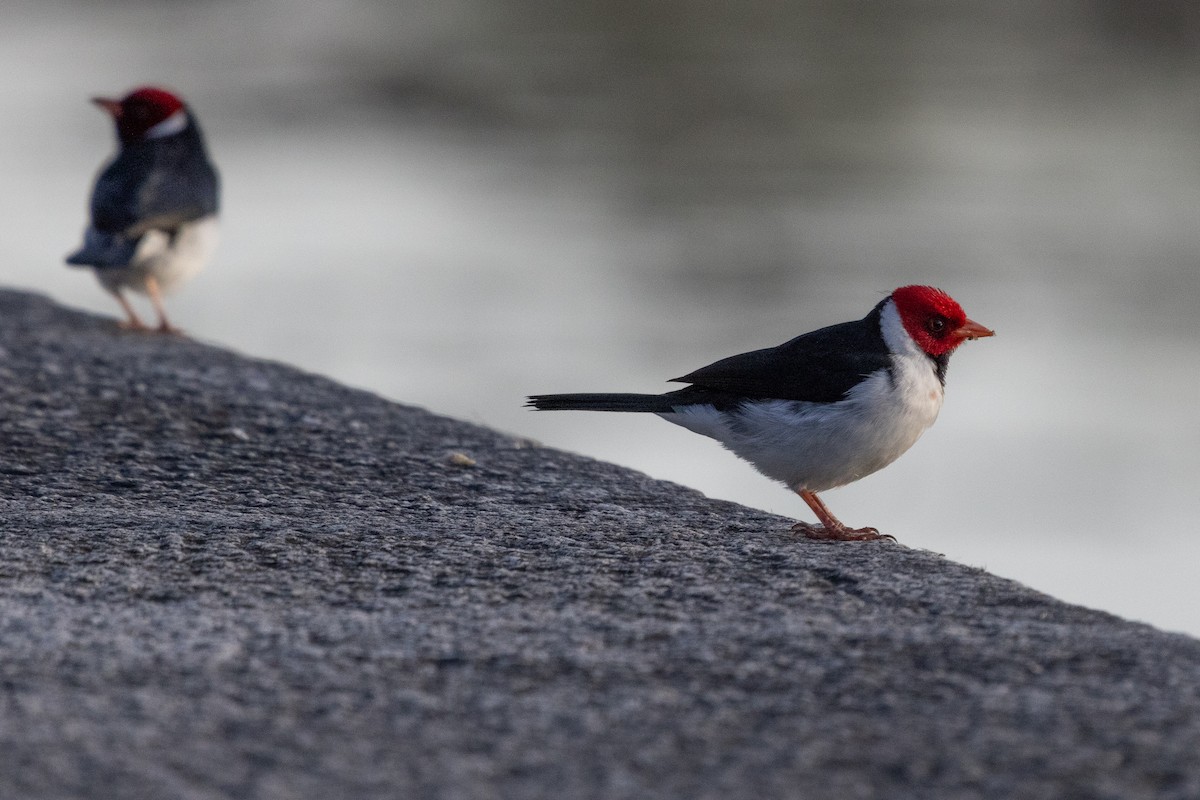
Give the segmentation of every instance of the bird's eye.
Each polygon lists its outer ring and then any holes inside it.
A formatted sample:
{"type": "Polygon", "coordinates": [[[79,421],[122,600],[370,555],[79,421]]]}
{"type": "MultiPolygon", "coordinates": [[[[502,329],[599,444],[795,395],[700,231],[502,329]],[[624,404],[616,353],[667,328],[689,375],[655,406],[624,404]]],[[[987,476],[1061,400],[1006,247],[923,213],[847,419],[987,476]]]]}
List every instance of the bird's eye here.
{"type": "Polygon", "coordinates": [[[947,320],[940,316],[935,316],[929,319],[926,326],[929,332],[937,336],[945,332],[947,325],[947,320]]]}

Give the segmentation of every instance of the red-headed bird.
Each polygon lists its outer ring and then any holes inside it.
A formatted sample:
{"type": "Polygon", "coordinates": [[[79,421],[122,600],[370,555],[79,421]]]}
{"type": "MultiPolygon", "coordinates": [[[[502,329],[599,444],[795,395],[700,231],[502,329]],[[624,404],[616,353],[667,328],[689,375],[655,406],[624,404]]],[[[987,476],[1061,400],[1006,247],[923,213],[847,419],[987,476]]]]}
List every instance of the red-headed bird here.
{"type": "Polygon", "coordinates": [[[823,525],[797,524],[794,529],[813,539],[870,540],[885,538],[875,528],[848,528],[829,511],[816,493],[856,481],[889,465],[912,446],[937,417],[943,402],[945,377],[950,355],[965,340],[993,336],[994,332],[969,319],[955,300],[937,288],[916,285],[898,288],[860,320],[838,324],[807,333],[778,346],[729,357],[673,380],[690,386],[663,394],[627,394],[599,393],[539,395],[528,398],[530,407],[545,410],[579,410],[653,413],[671,422],[716,440],[768,477],[782,482],[804,499],[823,525]]]}
{"type": "Polygon", "coordinates": [[[92,267],[101,285],[115,296],[129,318],[121,326],[136,330],[148,330],[123,293],[127,288],[148,295],[158,316],[158,332],[178,333],[168,321],[161,297],[197,273],[210,258],[217,241],[218,175],[207,154],[204,140],[193,113],[177,95],[157,87],[141,87],[121,99],[93,98],[93,102],[113,117],[118,141],[118,152],[99,174],[91,197],[90,220],[81,249],[67,257],[67,264],[92,267]]]}

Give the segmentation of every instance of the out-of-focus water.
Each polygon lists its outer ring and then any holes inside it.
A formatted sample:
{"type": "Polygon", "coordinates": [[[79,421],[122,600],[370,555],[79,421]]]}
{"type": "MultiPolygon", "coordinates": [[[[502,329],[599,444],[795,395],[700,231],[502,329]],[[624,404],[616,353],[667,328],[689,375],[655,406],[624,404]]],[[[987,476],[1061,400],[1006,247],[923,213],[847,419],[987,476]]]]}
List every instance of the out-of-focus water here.
{"type": "Polygon", "coordinates": [[[863,314],[896,284],[924,281],[947,289],[998,337],[965,345],[953,359],[942,420],[892,468],[825,497],[839,517],[1022,581],[1059,597],[1200,635],[1200,422],[1200,269],[1200,24],[1190,4],[1159,2],[900,4],[840,11],[836,4],[612,4],[308,2],[98,4],[20,1],[8,4],[0,34],[4,126],[0,128],[0,280],[115,316],[116,308],[88,275],[61,265],[81,234],[90,180],[113,144],[107,121],[85,99],[155,81],[180,89],[198,110],[224,178],[223,244],[212,267],[170,302],[172,318],[198,338],[291,363],[411,403],[622,464],[783,515],[806,517],[804,504],[707,440],[650,417],[527,412],[522,397],[533,392],[669,389],[662,381],[719,358],[863,314]]]}

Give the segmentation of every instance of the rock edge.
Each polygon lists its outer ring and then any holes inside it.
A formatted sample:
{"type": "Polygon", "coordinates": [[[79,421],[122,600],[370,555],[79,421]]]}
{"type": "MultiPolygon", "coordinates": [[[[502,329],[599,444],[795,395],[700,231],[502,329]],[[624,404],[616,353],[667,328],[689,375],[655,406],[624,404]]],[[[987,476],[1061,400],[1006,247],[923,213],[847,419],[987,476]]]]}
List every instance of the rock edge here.
{"type": "Polygon", "coordinates": [[[316,376],[187,340],[120,333],[112,323],[19,291],[0,291],[0,797],[47,798],[749,798],[1200,797],[1200,642],[1074,606],[926,552],[886,543],[834,544],[797,540],[785,520],[635,473],[352,390],[316,376]]]}

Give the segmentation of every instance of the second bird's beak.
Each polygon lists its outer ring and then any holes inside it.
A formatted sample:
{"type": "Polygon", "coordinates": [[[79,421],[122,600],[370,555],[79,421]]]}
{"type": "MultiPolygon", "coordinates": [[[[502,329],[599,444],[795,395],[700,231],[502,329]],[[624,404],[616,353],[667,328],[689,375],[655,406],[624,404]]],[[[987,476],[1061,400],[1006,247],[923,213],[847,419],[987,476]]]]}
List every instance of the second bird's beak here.
{"type": "Polygon", "coordinates": [[[115,119],[119,119],[122,112],[122,107],[120,101],[101,97],[93,97],[91,101],[111,115],[115,119]]]}

